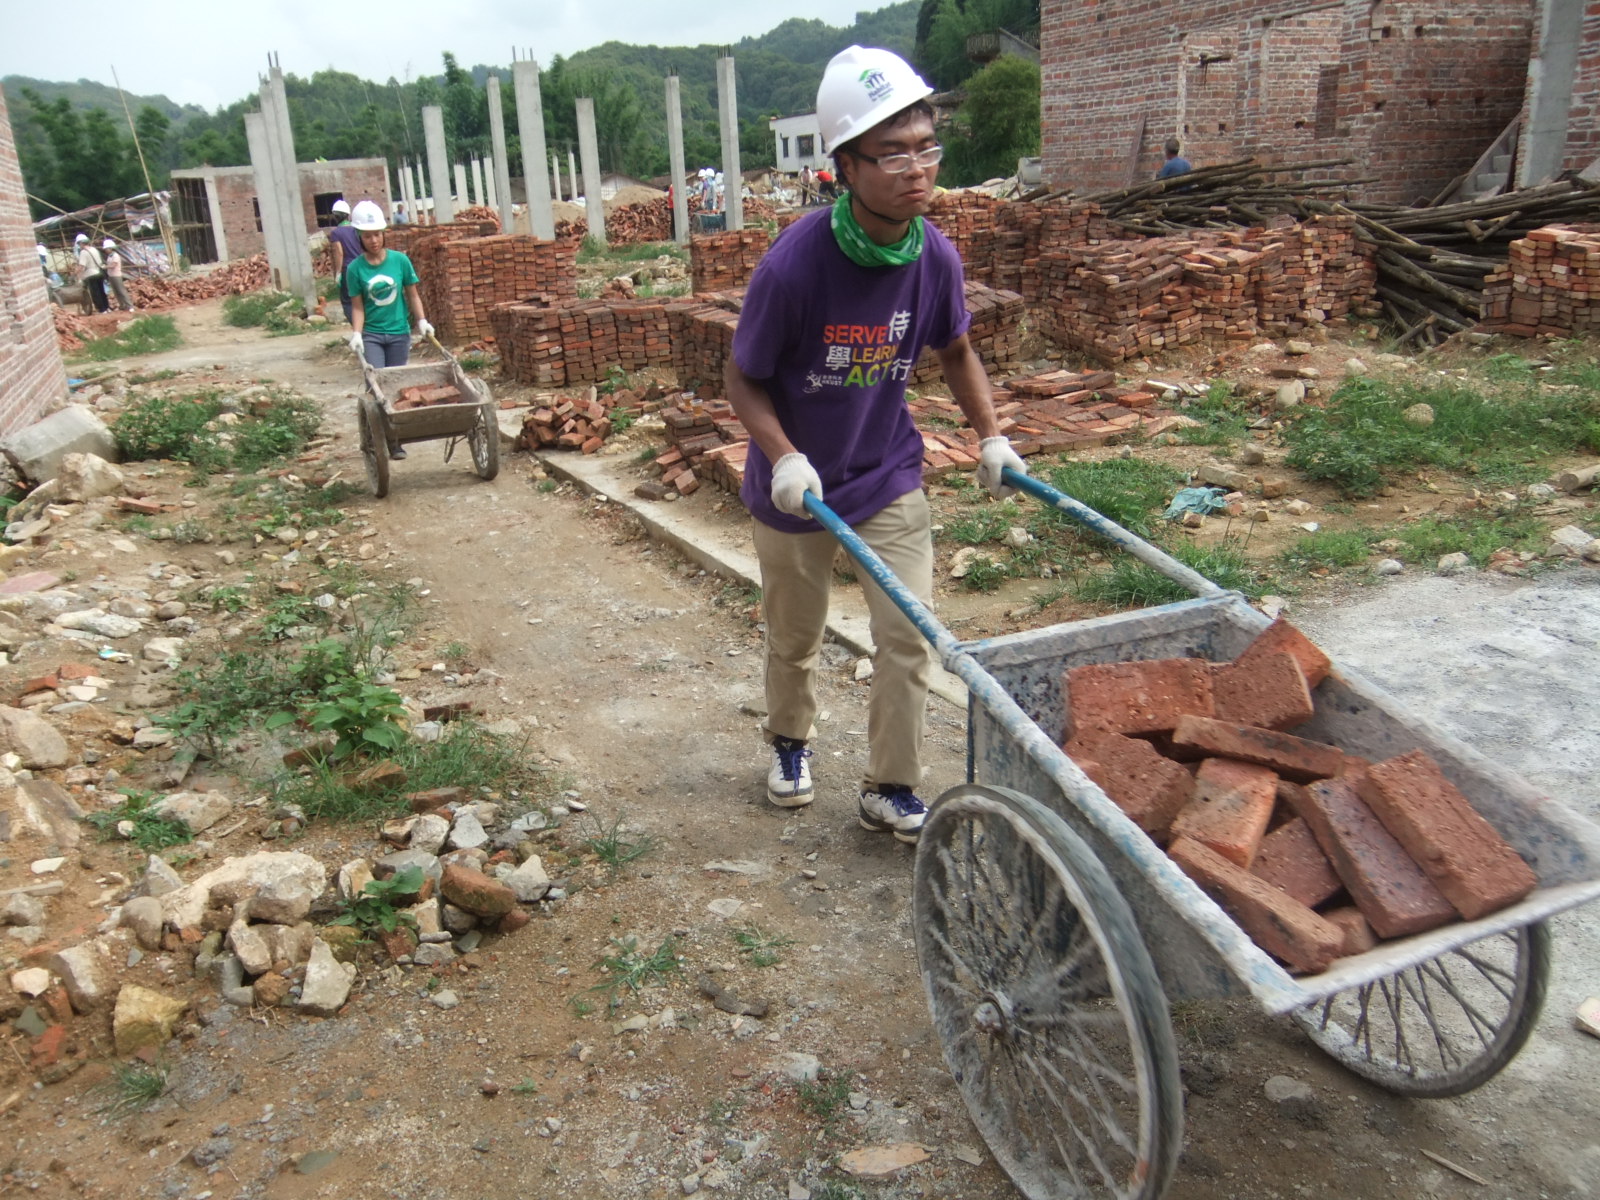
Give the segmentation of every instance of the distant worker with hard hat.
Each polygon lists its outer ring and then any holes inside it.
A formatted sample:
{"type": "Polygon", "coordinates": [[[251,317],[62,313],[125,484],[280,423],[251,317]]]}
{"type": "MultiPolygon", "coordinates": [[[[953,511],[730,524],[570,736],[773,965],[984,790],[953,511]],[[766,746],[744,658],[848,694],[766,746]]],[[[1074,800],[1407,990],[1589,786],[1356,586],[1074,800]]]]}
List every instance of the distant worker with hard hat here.
{"type": "Polygon", "coordinates": [[[110,291],[116,298],[122,311],[135,312],[135,307],[124,284],[123,273],[123,261],[114,239],[107,237],[102,242],[103,260],[105,267],[106,284],[110,291]]]}
{"type": "MultiPolygon", "coordinates": [[[[767,798],[779,807],[800,807],[814,800],[809,761],[817,711],[815,676],[827,615],[836,542],[803,508],[807,491],[822,499],[878,553],[910,591],[931,604],[933,562],[929,510],[922,488],[923,443],[905,402],[906,389],[923,348],[933,347],[950,389],[980,441],[979,480],[998,498],[1003,467],[1025,468],[998,428],[988,377],[968,338],[962,263],[952,244],[926,219],[943,151],[934,136],[931,89],[904,60],[887,50],[850,46],[828,63],[816,97],[819,124],[844,192],[832,206],[802,217],[773,244],[752,275],[725,375],[728,398],[754,443],[747,460],[742,497],[754,516],[754,543],[761,567],[766,634],[766,737],[770,745],[767,798]]],[[[931,660],[927,643],[909,620],[870,578],[863,581],[876,648],[868,718],[868,765],[857,799],[862,827],[915,843],[924,821],[922,744],[931,660]]]]}
{"type": "Polygon", "coordinates": [[[333,276],[339,287],[339,297],[347,323],[352,323],[352,299],[346,284],[345,273],[347,266],[364,253],[359,233],[350,223],[351,205],[342,197],[332,202],[331,211],[337,219],[335,226],[328,231],[328,244],[332,258],[333,276]]]}
{"type": "MultiPolygon", "coordinates": [[[[350,348],[375,368],[407,365],[414,319],[417,338],[434,336],[434,327],[427,321],[418,290],[419,278],[407,254],[387,249],[384,244],[385,217],[378,203],[365,200],[355,204],[350,223],[359,234],[363,252],[346,267],[345,276],[352,301],[352,322],[354,329],[349,341],[350,348]]],[[[404,448],[394,444],[390,449],[390,458],[405,458],[404,448]]]]}
{"type": "Polygon", "coordinates": [[[80,282],[88,289],[95,311],[100,314],[108,311],[109,305],[106,292],[104,260],[91,242],[87,234],[80,232],[75,236],[75,255],[79,271],[80,282]]]}

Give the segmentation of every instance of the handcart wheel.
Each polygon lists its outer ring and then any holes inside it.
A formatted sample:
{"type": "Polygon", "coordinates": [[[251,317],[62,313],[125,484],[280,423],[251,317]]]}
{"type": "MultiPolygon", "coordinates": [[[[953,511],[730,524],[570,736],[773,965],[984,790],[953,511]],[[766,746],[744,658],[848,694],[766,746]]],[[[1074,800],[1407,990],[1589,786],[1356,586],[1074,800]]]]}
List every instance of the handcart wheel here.
{"type": "Polygon", "coordinates": [[[494,479],[498,472],[499,444],[499,432],[496,411],[491,402],[486,401],[478,407],[468,436],[475,472],[485,481],[494,479]]]}
{"type": "Polygon", "coordinates": [[[933,806],[918,844],[913,895],[918,955],[937,1036],[970,1114],[1001,1166],[1028,1200],[1156,1200],[1167,1188],[1182,1148],[1182,1105],[1177,1054],[1164,992],[1129,907],[1096,857],[1062,819],[1039,801],[1007,789],[968,784],[949,790],[933,806]]]}
{"type": "Polygon", "coordinates": [[[361,402],[358,417],[360,436],[360,446],[370,487],[378,499],[388,495],[390,480],[390,466],[386,436],[381,412],[377,400],[366,396],[361,402]]]}
{"type": "Polygon", "coordinates": [[[1503,1069],[1525,1044],[1538,1019],[1547,991],[1551,939],[1545,924],[1539,923],[1482,938],[1421,964],[1335,995],[1294,1012],[1295,1019],[1322,1050],[1353,1072],[1397,1094],[1426,1098],[1452,1097],[1479,1087],[1503,1069]]]}

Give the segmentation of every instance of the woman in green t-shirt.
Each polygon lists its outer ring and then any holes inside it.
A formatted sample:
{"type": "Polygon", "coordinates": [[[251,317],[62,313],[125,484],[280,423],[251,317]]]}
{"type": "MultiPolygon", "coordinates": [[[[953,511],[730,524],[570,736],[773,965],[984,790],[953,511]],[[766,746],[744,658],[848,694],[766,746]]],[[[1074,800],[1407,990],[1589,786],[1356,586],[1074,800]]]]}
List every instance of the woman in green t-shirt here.
{"type": "Polygon", "coordinates": [[[352,211],[351,224],[359,233],[364,253],[345,268],[346,287],[352,299],[352,333],[349,347],[373,367],[403,366],[408,363],[414,318],[417,337],[432,337],[434,330],[424,313],[417,286],[420,279],[407,255],[384,248],[384,233],[387,223],[380,206],[371,201],[360,201],[352,211]]]}

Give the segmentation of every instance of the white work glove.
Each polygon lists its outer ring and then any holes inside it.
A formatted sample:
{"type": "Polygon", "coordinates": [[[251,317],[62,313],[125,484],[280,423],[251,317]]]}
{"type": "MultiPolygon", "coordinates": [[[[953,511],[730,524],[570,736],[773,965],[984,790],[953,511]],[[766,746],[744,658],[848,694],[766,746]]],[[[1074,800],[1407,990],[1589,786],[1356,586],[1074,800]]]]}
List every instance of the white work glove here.
{"type": "Polygon", "coordinates": [[[1002,484],[1002,469],[1009,467],[1021,474],[1027,474],[1026,466],[1005,436],[999,435],[983,439],[980,443],[980,459],[977,471],[978,480],[995,499],[1003,499],[1015,493],[1016,489],[1002,484]]]}
{"type": "Polygon", "coordinates": [[[771,489],[771,498],[775,507],[784,512],[797,517],[809,516],[804,507],[804,494],[808,491],[816,495],[819,500],[824,497],[820,478],[805,455],[798,452],[791,452],[780,458],[774,466],[771,489]]]}
{"type": "Polygon", "coordinates": [[[351,333],[348,343],[351,350],[359,356],[364,356],[364,336],[361,332],[357,331],[351,333]]]}
{"type": "Polygon", "coordinates": [[[434,336],[435,330],[431,323],[425,319],[420,319],[416,326],[417,334],[420,339],[427,339],[434,336]]]}

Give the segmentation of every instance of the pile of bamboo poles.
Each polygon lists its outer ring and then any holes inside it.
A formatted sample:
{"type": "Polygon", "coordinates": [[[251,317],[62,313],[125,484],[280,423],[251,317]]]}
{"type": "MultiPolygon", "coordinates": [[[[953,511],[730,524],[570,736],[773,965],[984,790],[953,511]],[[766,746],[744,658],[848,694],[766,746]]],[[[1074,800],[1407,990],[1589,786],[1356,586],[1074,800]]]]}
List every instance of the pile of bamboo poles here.
{"type": "Polygon", "coordinates": [[[1600,184],[1562,181],[1477,200],[1431,207],[1413,207],[1352,202],[1350,193],[1362,180],[1315,177],[1349,164],[1350,159],[1273,166],[1242,159],[1088,198],[1131,232],[1162,237],[1185,229],[1269,225],[1277,218],[1301,219],[1322,213],[1354,216],[1362,240],[1372,249],[1377,267],[1377,297],[1405,343],[1432,344],[1478,323],[1482,315],[1485,278],[1505,265],[1511,242],[1550,224],[1600,222],[1600,184]]]}

